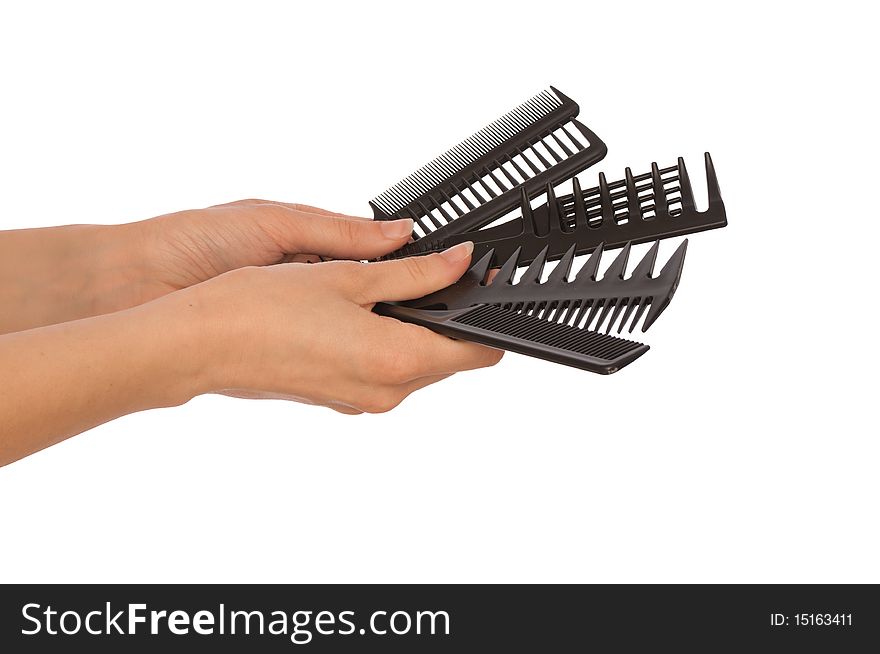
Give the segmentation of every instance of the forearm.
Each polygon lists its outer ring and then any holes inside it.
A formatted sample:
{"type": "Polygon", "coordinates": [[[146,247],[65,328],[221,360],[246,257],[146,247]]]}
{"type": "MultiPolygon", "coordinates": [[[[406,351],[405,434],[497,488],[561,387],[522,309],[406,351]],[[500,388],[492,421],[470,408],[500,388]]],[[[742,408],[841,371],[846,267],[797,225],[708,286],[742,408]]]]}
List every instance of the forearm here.
{"type": "Polygon", "coordinates": [[[141,298],[137,295],[144,276],[139,272],[142,258],[139,254],[141,244],[137,224],[112,226],[76,225],[38,229],[0,231],[0,334],[18,331],[101,314],[136,305],[141,298]]]}
{"type": "Polygon", "coordinates": [[[0,336],[0,466],[8,463],[114,418],[145,409],[182,404],[195,395],[207,390],[205,339],[197,312],[199,308],[189,299],[170,296],[142,306],[106,315],[0,336]]]}

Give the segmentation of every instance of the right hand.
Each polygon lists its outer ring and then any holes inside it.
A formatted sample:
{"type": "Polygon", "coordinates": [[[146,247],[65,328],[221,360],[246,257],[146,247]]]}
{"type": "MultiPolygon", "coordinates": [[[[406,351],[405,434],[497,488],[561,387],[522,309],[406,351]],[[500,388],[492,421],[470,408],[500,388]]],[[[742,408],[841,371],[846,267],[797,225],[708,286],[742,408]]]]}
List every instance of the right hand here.
{"type": "Polygon", "coordinates": [[[501,359],[503,351],[442,336],[424,328],[372,313],[373,303],[417,298],[452,284],[467,270],[473,245],[464,243],[442,253],[375,263],[336,261],[312,264],[292,263],[238,269],[169,296],[184,300],[175,311],[179,318],[181,310],[202,326],[200,339],[209,354],[206,370],[206,390],[251,398],[279,398],[327,406],[343,413],[382,412],[392,409],[414,391],[457,372],[493,365],[501,359]]]}

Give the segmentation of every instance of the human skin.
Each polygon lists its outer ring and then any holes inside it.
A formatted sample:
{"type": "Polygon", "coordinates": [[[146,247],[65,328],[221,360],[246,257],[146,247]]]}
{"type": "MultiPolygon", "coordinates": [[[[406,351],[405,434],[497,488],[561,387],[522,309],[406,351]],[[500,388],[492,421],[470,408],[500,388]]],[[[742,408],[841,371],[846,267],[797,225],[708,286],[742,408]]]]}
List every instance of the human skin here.
{"type": "Polygon", "coordinates": [[[395,249],[409,239],[411,221],[380,223],[298,205],[249,200],[117,226],[79,226],[0,232],[0,400],[0,466],[122,415],[151,408],[179,405],[202,393],[281,398],[330,407],[343,413],[384,412],[396,406],[412,392],[459,371],[493,365],[501,358],[501,351],[442,337],[428,330],[371,313],[374,302],[416,298],[451,284],[467,270],[473,245],[464,243],[443,253],[386,262],[360,263],[395,249]],[[303,264],[319,256],[345,260],[303,264]]]}

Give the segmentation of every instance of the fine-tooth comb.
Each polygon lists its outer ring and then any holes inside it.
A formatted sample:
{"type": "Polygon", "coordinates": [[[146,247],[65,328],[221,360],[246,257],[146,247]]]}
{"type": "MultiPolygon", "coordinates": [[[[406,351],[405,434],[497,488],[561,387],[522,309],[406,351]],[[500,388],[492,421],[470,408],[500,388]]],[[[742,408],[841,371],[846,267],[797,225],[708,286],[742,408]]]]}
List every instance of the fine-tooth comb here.
{"type": "Polygon", "coordinates": [[[493,305],[479,305],[465,309],[446,311],[428,311],[381,303],[374,308],[377,313],[426,327],[440,334],[457,339],[466,340],[555,362],[602,374],[611,374],[632,362],[650,349],[647,345],[563,324],[547,322],[527,314],[516,312],[493,305]]]}
{"type": "Polygon", "coordinates": [[[377,313],[421,325],[451,337],[472,341],[604,374],[615,372],[643,354],[649,346],[608,335],[620,317],[618,334],[632,317],[629,328],[630,333],[650,306],[642,327],[645,332],[668,305],[679,283],[687,245],[686,239],[656,277],[651,277],[660,244],[656,242],[637,265],[629,278],[625,276],[631,246],[627,242],[600,280],[596,279],[603,248],[598,246],[573,280],[569,275],[576,253],[572,245],[544,282],[540,281],[547,256],[546,248],[531,263],[517,282],[513,282],[519,261],[519,251],[511,255],[493,278],[487,279],[494,252],[488,252],[457,282],[449,287],[419,299],[395,304],[379,303],[374,309],[377,313]],[[597,333],[605,324],[606,334],[597,333]]]}
{"type": "Polygon", "coordinates": [[[530,199],[540,195],[547,184],[555,185],[567,180],[602,159],[607,151],[605,144],[588,128],[575,119],[579,111],[578,104],[551,86],[473,135],[390,188],[370,202],[376,220],[414,219],[413,237],[415,241],[430,235],[431,240],[483,227],[517,207],[523,193],[530,199]]]}
{"type": "Polygon", "coordinates": [[[387,257],[398,258],[442,250],[464,241],[474,241],[473,259],[477,260],[490,251],[494,252],[494,263],[501,263],[518,251],[520,265],[528,264],[546,249],[546,258],[552,260],[560,258],[573,246],[577,255],[590,253],[602,243],[606,249],[618,248],[627,243],[635,244],[723,227],[727,224],[726,213],[711,156],[707,151],[705,158],[708,199],[708,208],[704,212],[697,211],[692,188],[684,160],[679,158],[676,166],[661,168],[652,162],[651,172],[634,176],[628,167],[623,180],[607,183],[604,173],[600,173],[598,187],[582,190],[577,178],[573,178],[573,193],[557,197],[551,185],[546,188],[547,202],[533,209],[525,195],[520,195],[519,210],[521,215],[499,225],[461,234],[447,235],[440,239],[426,238],[408,244],[387,257]]]}

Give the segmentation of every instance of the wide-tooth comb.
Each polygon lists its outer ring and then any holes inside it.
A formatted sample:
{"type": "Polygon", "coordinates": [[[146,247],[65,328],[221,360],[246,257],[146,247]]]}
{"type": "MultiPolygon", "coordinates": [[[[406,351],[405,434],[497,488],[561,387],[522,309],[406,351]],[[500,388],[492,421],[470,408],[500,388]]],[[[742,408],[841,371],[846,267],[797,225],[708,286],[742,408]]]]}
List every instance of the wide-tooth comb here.
{"type": "Polygon", "coordinates": [[[376,220],[410,218],[414,220],[413,240],[417,241],[428,235],[434,240],[485,226],[516,207],[523,195],[532,199],[541,194],[547,184],[560,184],[603,158],[607,151],[605,144],[588,128],[576,120],[579,108],[575,102],[554,88],[550,87],[492,123],[393,186],[370,202],[376,220]]]}
{"type": "Polygon", "coordinates": [[[493,250],[495,263],[505,261],[517,251],[520,265],[527,264],[545,250],[547,259],[554,260],[560,258],[573,246],[577,255],[590,253],[602,243],[606,249],[618,248],[627,243],[637,244],[727,226],[726,213],[712,159],[708,152],[704,154],[709,207],[703,212],[697,211],[688,173],[683,159],[679,157],[677,165],[660,169],[654,162],[649,173],[633,176],[628,167],[624,179],[609,184],[601,172],[598,186],[582,191],[576,177],[573,181],[574,193],[557,196],[551,186],[546,187],[548,201],[532,210],[528,198],[521,194],[519,208],[521,215],[499,225],[439,239],[425,238],[403,247],[386,258],[397,258],[442,250],[464,241],[473,241],[475,245],[474,261],[493,250]]]}
{"type": "Polygon", "coordinates": [[[493,305],[534,316],[553,323],[569,324],[585,329],[610,332],[617,323],[619,334],[631,317],[629,333],[644,315],[642,331],[646,331],[669,304],[677,288],[683,267],[687,245],[686,239],[668,260],[659,274],[652,276],[659,248],[659,241],[655,242],[627,278],[626,272],[631,246],[628,242],[612,262],[601,279],[596,279],[604,247],[600,243],[573,279],[570,275],[575,255],[575,247],[571,246],[544,282],[540,281],[547,256],[547,247],[532,261],[517,282],[512,281],[521,263],[520,252],[514,252],[490,281],[486,282],[494,252],[489,251],[473,265],[461,279],[451,286],[418,299],[399,303],[410,308],[428,310],[454,310],[481,304],[493,305]]]}
{"type": "Polygon", "coordinates": [[[491,305],[483,304],[458,310],[436,311],[417,309],[392,304],[378,303],[374,309],[377,313],[426,327],[441,334],[531,356],[601,374],[613,373],[635,360],[649,349],[647,345],[563,324],[545,321],[530,315],[491,305]]]}

